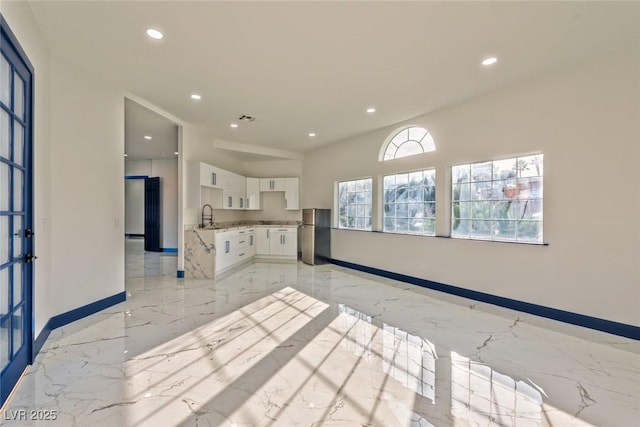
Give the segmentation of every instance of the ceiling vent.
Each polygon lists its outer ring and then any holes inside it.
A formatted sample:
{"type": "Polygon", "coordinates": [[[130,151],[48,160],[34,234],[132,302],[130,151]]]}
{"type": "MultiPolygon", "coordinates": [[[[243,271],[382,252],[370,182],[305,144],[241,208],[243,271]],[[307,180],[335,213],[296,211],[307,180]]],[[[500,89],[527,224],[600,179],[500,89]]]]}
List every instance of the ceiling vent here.
{"type": "Polygon", "coordinates": [[[256,118],[252,116],[248,115],[242,115],[237,119],[240,121],[253,122],[256,118]]]}

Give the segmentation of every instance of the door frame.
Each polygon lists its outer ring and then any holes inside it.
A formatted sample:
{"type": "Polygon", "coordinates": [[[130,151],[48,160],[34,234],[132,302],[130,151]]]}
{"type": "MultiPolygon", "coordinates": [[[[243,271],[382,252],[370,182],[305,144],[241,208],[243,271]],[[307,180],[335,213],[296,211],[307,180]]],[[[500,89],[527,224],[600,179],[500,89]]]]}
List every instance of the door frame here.
{"type": "MultiPolygon", "coordinates": [[[[10,48],[17,58],[27,70],[29,75],[25,95],[24,142],[25,146],[24,159],[25,176],[24,199],[24,210],[25,214],[22,226],[24,230],[29,229],[33,230],[34,222],[34,174],[33,167],[34,149],[33,130],[35,79],[34,67],[3,16],[0,12],[0,26],[1,38],[7,40],[10,48]]],[[[9,365],[9,369],[4,373],[11,381],[9,391],[4,390],[0,398],[0,406],[4,405],[27,366],[32,364],[35,358],[37,350],[35,343],[35,337],[34,288],[35,281],[34,262],[25,263],[23,265],[23,285],[24,297],[23,316],[28,321],[22,323],[26,329],[23,333],[24,348],[18,353],[26,362],[24,368],[9,365]]],[[[33,253],[35,246],[35,237],[23,239],[23,253],[33,253]]],[[[10,252],[10,260],[13,256],[13,248],[9,248],[10,252]]],[[[16,62],[10,61],[14,66],[16,62]]],[[[10,233],[14,233],[11,228],[10,233]]]]}

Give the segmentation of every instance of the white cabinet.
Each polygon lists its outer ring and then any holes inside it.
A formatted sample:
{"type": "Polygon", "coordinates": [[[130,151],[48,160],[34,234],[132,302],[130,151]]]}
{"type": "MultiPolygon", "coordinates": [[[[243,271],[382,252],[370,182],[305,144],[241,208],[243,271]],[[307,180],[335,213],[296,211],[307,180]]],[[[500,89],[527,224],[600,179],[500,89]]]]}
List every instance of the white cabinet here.
{"type": "Polygon", "coordinates": [[[270,229],[265,227],[257,227],[256,230],[256,255],[260,256],[263,255],[270,255],[270,229]]]}
{"type": "Polygon", "coordinates": [[[275,191],[285,191],[285,178],[260,178],[260,191],[264,192],[275,191]]]}
{"type": "Polygon", "coordinates": [[[256,252],[256,242],[255,229],[252,227],[243,227],[235,230],[221,230],[216,232],[215,242],[216,246],[216,264],[215,269],[216,273],[221,273],[233,267],[242,262],[249,260],[255,256],[256,252]]]}
{"type": "Polygon", "coordinates": [[[297,227],[257,227],[256,237],[257,245],[256,255],[267,258],[293,259],[297,259],[298,247],[297,227]]]}
{"type": "Polygon", "coordinates": [[[270,255],[285,256],[297,256],[297,232],[290,229],[271,229],[270,236],[270,255]]]}
{"type": "Polygon", "coordinates": [[[261,210],[260,199],[260,179],[247,177],[246,180],[246,191],[245,196],[246,200],[246,204],[245,208],[248,210],[261,210]]]}
{"type": "Polygon", "coordinates": [[[285,182],[285,193],[284,197],[285,205],[284,203],[285,210],[299,210],[299,178],[284,178],[285,182]]]}
{"type": "Polygon", "coordinates": [[[246,205],[245,194],[245,189],[246,185],[245,183],[246,177],[230,172],[226,172],[223,193],[223,209],[232,209],[236,210],[245,209],[246,205]]]}

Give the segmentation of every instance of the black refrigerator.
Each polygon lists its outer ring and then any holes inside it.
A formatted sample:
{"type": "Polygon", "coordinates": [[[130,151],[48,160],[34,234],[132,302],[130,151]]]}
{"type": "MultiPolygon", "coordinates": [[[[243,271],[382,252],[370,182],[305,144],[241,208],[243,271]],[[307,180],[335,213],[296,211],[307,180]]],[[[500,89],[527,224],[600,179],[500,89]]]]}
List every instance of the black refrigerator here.
{"type": "Polygon", "coordinates": [[[330,240],[331,232],[331,209],[314,209],[303,209],[303,223],[301,227],[302,235],[302,261],[307,264],[312,265],[325,264],[330,262],[331,258],[331,244],[330,240]]]}

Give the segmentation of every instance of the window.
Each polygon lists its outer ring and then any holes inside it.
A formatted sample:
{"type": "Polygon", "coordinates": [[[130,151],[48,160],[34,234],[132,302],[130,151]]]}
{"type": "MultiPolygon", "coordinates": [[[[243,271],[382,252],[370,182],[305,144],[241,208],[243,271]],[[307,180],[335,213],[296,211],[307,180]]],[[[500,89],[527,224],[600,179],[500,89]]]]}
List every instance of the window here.
{"type": "Polygon", "coordinates": [[[385,176],[383,180],[384,201],[383,220],[383,231],[409,234],[430,235],[435,235],[435,169],[428,169],[419,171],[385,176]]]}
{"type": "Polygon", "coordinates": [[[521,157],[503,160],[461,165],[452,167],[452,214],[451,237],[460,238],[537,243],[543,243],[543,154],[521,157]]]}
{"type": "Polygon", "coordinates": [[[384,143],[379,157],[380,162],[424,153],[426,152],[435,151],[435,144],[433,138],[426,129],[419,127],[409,127],[400,130],[391,135],[384,143]]]}
{"type": "Polygon", "coordinates": [[[349,229],[364,230],[371,231],[372,227],[372,178],[363,179],[339,182],[338,187],[338,209],[339,215],[338,228],[349,229]]]}

